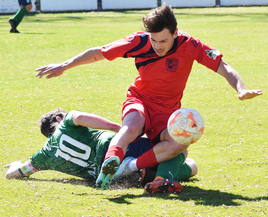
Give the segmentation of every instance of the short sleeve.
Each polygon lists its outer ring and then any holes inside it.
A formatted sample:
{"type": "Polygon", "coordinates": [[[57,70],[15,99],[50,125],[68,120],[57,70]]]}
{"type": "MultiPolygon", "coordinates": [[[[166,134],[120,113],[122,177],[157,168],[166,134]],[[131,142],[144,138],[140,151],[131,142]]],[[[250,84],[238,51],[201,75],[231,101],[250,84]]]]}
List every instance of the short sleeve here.
{"type": "Polygon", "coordinates": [[[73,115],[75,111],[72,111],[68,112],[63,121],[64,125],[67,126],[75,126],[74,122],[73,121],[73,115]]]}
{"type": "Polygon", "coordinates": [[[191,37],[190,40],[188,48],[188,51],[193,57],[197,62],[203,65],[216,72],[217,71],[221,60],[223,55],[218,50],[207,45],[203,43],[199,40],[191,37]]]}
{"type": "Polygon", "coordinates": [[[139,34],[132,34],[125,38],[111,43],[106,45],[101,48],[101,51],[104,57],[108,60],[113,60],[119,57],[122,57],[127,58],[132,56],[128,54],[135,49],[135,50],[143,48],[143,47],[146,43],[142,42],[145,41],[141,35],[139,34]]]}

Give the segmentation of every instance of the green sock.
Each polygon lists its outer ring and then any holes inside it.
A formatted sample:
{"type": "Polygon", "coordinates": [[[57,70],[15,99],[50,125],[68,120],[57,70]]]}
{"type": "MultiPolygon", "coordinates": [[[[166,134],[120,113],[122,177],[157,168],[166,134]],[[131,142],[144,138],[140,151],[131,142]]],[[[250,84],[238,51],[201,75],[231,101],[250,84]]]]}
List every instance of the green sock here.
{"type": "MultiPolygon", "coordinates": [[[[163,162],[158,165],[156,176],[160,176],[166,179],[173,180],[177,180],[183,176],[181,171],[182,169],[185,170],[185,165],[183,168],[183,165],[185,161],[185,157],[183,153],[181,153],[176,157],[170,160],[163,162]]],[[[182,172],[185,173],[185,171],[182,172]]]]}
{"type": "Polygon", "coordinates": [[[10,18],[12,19],[16,22],[17,26],[18,26],[27,12],[28,11],[24,8],[20,8],[22,9],[18,10],[16,14],[12,17],[10,18]]]}
{"type": "Polygon", "coordinates": [[[192,173],[192,169],[185,163],[179,167],[177,171],[177,174],[174,175],[176,180],[180,182],[180,181],[184,181],[190,178],[192,173]]]}

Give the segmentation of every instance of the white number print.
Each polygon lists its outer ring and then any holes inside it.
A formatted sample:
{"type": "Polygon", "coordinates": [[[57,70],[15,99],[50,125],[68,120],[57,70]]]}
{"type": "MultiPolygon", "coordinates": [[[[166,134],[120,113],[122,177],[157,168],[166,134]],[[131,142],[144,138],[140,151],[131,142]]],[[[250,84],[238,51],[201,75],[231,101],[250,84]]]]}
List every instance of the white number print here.
{"type": "Polygon", "coordinates": [[[82,160],[87,160],[89,157],[91,152],[91,148],[88,146],[74,139],[67,135],[63,134],[61,137],[60,142],[60,146],[59,144],[60,149],[58,149],[55,155],[57,157],[61,157],[68,161],[70,161],[82,167],[87,167],[89,164],[82,160]],[[84,153],[80,153],[64,145],[64,142],[66,142],[79,149],[84,153]]]}

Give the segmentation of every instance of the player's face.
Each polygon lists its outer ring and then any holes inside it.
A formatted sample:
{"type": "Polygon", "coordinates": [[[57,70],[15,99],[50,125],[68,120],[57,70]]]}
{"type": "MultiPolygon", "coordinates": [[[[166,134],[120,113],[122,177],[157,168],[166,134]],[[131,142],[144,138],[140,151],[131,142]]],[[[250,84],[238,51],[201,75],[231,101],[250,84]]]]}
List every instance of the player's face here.
{"type": "Polygon", "coordinates": [[[151,33],[150,34],[150,39],[152,46],[154,50],[158,56],[162,56],[166,55],[171,48],[172,48],[174,41],[177,36],[177,32],[176,30],[174,34],[171,34],[169,30],[166,28],[164,28],[161,32],[151,33]]]}

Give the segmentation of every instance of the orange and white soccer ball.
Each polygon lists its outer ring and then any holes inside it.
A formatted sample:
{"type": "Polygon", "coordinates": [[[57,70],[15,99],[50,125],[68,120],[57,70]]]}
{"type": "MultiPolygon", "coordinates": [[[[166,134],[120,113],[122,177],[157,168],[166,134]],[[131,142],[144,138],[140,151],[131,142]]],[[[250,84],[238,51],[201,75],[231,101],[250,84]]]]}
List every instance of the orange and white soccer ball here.
{"type": "Polygon", "coordinates": [[[180,144],[187,145],[194,143],[199,139],[200,139],[203,134],[204,130],[204,122],[201,115],[200,116],[199,112],[194,109],[188,108],[183,108],[176,110],[170,117],[168,121],[167,127],[169,135],[178,143],[180,144]]]}

